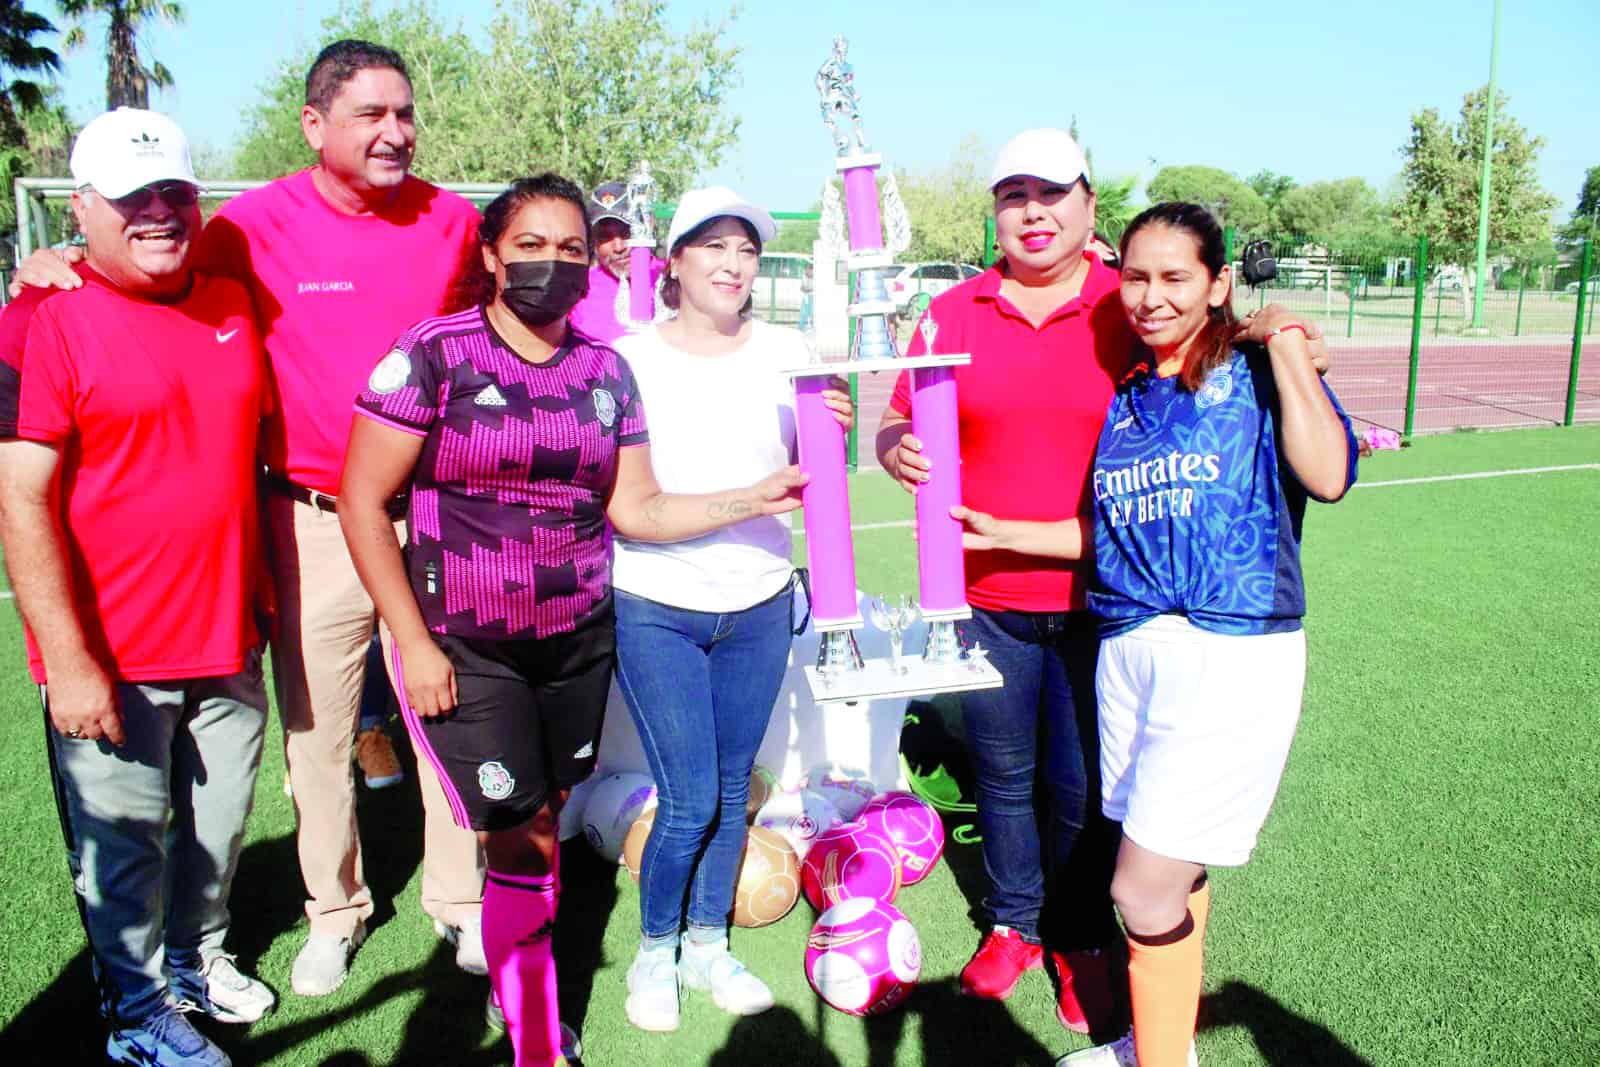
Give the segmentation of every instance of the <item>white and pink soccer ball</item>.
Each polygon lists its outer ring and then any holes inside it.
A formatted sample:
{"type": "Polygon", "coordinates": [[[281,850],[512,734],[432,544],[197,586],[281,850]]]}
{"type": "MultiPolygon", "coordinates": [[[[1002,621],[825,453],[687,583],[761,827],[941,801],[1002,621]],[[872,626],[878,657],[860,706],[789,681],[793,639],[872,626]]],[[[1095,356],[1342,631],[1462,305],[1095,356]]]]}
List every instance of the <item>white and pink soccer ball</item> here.
{"type": "Polygon", "coordinates": [[[877,788],[864,774],[832,764],[824,764],[810,770],[802,782],[802,788],[819,793],[831,803],[844,821],[855,819],[862,807],[876,795],[877,788]]]}
{"type": "Polygon", "coordinates": [[[820,916],[809,935],[805,957],[806,976],[815,993],[833,1008],[848,1014],[860,1016],[878,1015],[897,1006],[912,992],[919,977],[921,965],[920,939],[910,921],[891,904],[865,897],[854,897],[834,905],[820,916]]]}
{"type": "Polygon", "coordinates": [[[870,830],[886,839],[895,847],[900,865],[900,885],[913,885],[927,877],[932,871],[942,854],[945,842],[944,828],[940,816],[929,804],[910,793],[896,791],[882,794],[865,804],[857,818],[870,830]]]}
{"type": "Polygon", "coordinates": [[[803,861],[818,835],[841,822],[840,815],[831,803],[819,792],[801,789],[775,792],[757,814],[754,825],[773,830],[785,839],[795,851],[797,857],[803,861]]]}
{"type": "Polygon", "coordinates": [[[596,852],[609,862],[619,863],[627,834],[639,816],[657,807],[657,789],[649,775],[629,772],[605,775],[592,788],[585,799],[582,820],[582,831],[596,852]]]}
{"type": "Polygon", "coordinates": [[[900,887],[900,867],[894,845],[887,839],[871,831],[859,821],[841,824],[819,834],[801,865],[801,888],[812,905],[819,913],[847,899],[862,897],[891,904],[900,887]]]}

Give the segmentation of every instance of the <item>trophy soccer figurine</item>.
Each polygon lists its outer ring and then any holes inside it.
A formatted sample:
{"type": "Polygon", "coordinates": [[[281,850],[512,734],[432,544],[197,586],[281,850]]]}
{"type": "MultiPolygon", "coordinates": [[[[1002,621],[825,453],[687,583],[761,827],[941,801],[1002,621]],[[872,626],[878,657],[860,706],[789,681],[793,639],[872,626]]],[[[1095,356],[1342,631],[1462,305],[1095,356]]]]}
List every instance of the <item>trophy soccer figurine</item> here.
{"type": "MultiPolygon", "coordinates": [[[[877,173],[883,157],[870,151],[861,121],[853,67],[846,59],[847,41],[838,35],[831,55],[815,75],[821,114],[836,147],[835,169],[843,176],[844,210],[839,220],[836,194],[824,198],[832,222],[848,233],[847,263],[855,281],[847,314],[855,323],[848,361],[813,364],[795,371],[800,460],[811,479],[802,491],[815,627],[822,639],[817,666],[805,669],[815,699],[820,703],[997,687],[1004,681],[982,654],[961,648],[954,622],[968,617],[960,523],[949,516],[950,508],[960,502],[959,440],[953,367],[970,362],[970,355],[936,352],[937,323],[925,315],[919,328],[928,354],[901,359],[893,325],[895,310],[884,277],[895,256],[909,245],[910,223],[892,176],[885,178],[881,214],[877,173]],[[920,487],[916,505],[919,571],[919,602],[890,605],[869,599],[869,615],[891,631],[896,652],[887,660],[863,660],[852,632],[864,625],[858,606],[847,484],[844,433],[821,400],[821,392],[834,374],[912,370],[914,432],[932,463],[931,479],[920,487]],[[920,617],[928,623],[928,639],[920,659],[901,658],[900,634],[920,617]]],[[[843,246],[844,235],[824,236],[843,246]]]]}
{"type": "Polygon", "coordinates": [[[653,214],[658,188],[647,161],[640,161],[636,171],[626,179],[624,195],[618,207],[619,213],[629,224],[629,276],[619,287],[615,311],[617,320],[625,325],[630,334],[649,328],[655,317],[655,296],[651,280],[652,256],[656,241],[653,229],[653,214]]]}

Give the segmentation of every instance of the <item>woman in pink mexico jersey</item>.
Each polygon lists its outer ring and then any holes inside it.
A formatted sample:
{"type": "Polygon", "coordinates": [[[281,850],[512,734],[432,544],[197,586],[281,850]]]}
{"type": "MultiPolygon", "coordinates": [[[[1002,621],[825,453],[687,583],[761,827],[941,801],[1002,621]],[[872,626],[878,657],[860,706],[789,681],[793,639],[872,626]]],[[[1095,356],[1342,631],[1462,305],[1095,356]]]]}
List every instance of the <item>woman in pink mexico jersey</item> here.
{"type": "Polygon", "coordinates": [[[564,178],[548,174],[517,181],[487,208],[480,228],[483,300],[467,311],[418,323],[379,361],[358,399],[339,496],[340,517],[352,557],[394,639],[394,671],[404,716],[420,750],[437,766],[458,821],[477,830],[489,863],[482,924],[491,982],[504,1013],[518,1067],[564,1064],[550,941],[559,891],[557,816],[568,789],[592,772],[615,649],[610,567],[611,530],[635,540],[669,542],[698,536],[754,515],[793,511],[804,476],[792,465],[741,489],[695,495],[663,494],[653,475],[643,408],[629,367],[613,350],[569,329],[567,315],[586,290],[590,234],[581,192],[564,178]],[[408,545],[402,553],[384,503],[409,485],[408,545]]]}

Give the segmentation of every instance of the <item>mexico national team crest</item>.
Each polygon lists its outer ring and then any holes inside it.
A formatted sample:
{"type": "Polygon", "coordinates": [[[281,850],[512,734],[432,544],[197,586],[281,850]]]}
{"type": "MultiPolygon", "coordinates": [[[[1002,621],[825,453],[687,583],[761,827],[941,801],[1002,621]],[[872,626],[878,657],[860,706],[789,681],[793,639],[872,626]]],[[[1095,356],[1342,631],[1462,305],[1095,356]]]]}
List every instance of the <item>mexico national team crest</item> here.
{"type": "Polygon", "coordinates": [[[613,426],[617,413],[616,401],[608,389],[598,388],[593,391],[593,399],[596,417],[608,429],[613,426]]]}
{"type": "Polygon", "coordinates": [[[1195,395],[1196,406],[1201,409],[1206,409],[1219,404],[1228,399],[1234,389],[1234,382],[1230,369],[1224,366],[1213,371],[1195,395]]]}
{"type": "Polygon", "coordinates": [[[492,801],[502,800],[510,796],[515,786],[515,780],[500,761],[488,761],[480,764],[477,772],[480,789],[484,797],[492,801]]]}
{"type": "Polygon", "coordinates": [[[403,387],[410,375],[411,367],[408,356],[401,350],[397,348],[390,351],[373,370],[369,378],[368,386],[371,391],[381,395],[393,393],[403,387]]]}

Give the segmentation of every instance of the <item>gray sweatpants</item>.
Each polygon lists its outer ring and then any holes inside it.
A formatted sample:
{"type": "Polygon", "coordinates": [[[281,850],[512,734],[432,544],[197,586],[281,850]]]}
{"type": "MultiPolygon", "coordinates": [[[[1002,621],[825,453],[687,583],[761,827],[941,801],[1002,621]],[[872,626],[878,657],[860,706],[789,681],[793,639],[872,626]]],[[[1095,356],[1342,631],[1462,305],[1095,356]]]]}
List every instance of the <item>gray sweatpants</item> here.
{"type": "Polygon", "coordinates": [[[126,733],[126,744],[68,739],[47,725],[71,871],[79,895],[106,1014],[113,1020],[132,1023],[145,1017],[167,997],[166,969],[195,969],[222,950],[229,923],[227,904],[261,757],[267,709],[260,654],[252,653],[245,669],[236,675],[161,683],[118,684],[117,695],[126,733]]]}

